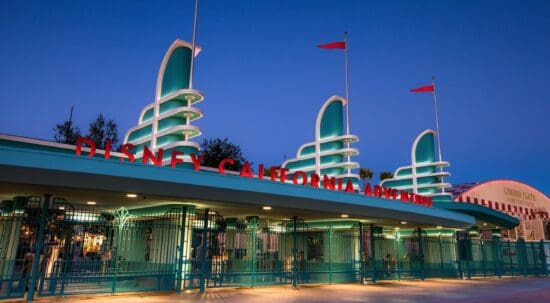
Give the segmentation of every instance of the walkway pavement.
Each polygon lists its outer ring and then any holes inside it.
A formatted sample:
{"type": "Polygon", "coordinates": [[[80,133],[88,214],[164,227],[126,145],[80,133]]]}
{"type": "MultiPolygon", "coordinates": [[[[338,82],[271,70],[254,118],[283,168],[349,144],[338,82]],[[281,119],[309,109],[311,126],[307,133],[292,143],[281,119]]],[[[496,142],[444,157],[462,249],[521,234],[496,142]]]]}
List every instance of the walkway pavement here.
{"type": "Polygon", "coordinates": [[[53,302],[60,303],[68,302],[89,303],[141,303],[196,302],[209,303],[236,302],[240,303],[259,302],[362,302],[370,303],[375,302],[405,303],[412,302],[440,303],[466,302],[470,303],[493,302],[497,303],[514,302],[531,303],[550,302],[550,277],[542,278],[509,277],[511,278],[495,278],[466,280],[432,279],[424,281],[389,281],[379,282],[373,285],[345,284],[301,286],[297,291],[288,286],[247,288],[209,289],[203,294],[194,291],[177,294],[173,292],[163,292],[122,294],[113,296],[107,295],[94,295],[70,296],[62,298],[40,298],[37,302],[49,303],[53,302]]]}

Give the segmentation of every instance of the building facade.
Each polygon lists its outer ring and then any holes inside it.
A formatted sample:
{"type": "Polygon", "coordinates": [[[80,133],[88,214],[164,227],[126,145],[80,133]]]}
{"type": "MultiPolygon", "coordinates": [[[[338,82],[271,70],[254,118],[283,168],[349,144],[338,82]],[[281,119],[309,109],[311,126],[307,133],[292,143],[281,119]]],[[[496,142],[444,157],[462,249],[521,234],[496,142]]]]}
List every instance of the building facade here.
{"type": "Polygon", "coordinates": [[[469,183],[455,186],[450,191],[453,195],[453,201],[457,203],[470,203],[480,205],[501,212],[519,219],[520,224],[512,229],[501,230],[501,234],[504,239],[509,239],[516,240],[521,238],[529,241],[550,240],[550,226],[549,222],[550,204],[550,198],[538,190],[524,183],[513,180],[492,180],[484,182],[469,183]]]}
{"type": "Polygon", "coordinates": [[[332,97],[322,105],[317,119],[315,141],[302,146],[295,157],[266,174],[261,163],[255,175],[247,162],[239,172],[226,171],[225,165],[233,159],[225,159],[215,168],[201,166],[199,145],[194,141],[201,131],[190,123],[204,115],[194,106],[203,99],[202,93],[191,88],[188,73],[192,51],[189,43],[177,40],[172,45],[162,61],[157,82],[157,93],[153,104],[145,105],[136,127],[129,130],[120,151],[98,150],[90,139],[80,138],[75,146],[9,135],[0,135],[0,272],[0,299],[25,297],[30,301],[37,296],[55,296],[90,293],[114,293],[132,291],[207,289],[211,287],[275,285],[294,286],[311,283],[373,282],[386,279],[467,278],[474,276],[548,275],[547,242],[505,241],[495,232],[489,240],[479,236],[482,230],[513,229],[520,221],[504,213],[477,204],[452,202],[441,190],[448,187],[442,180],[447,174],[438,169],[447,164],[433,159],[433,131],[426,131],[414,142],[412,166],[397,171],[395,179],[378,185],[359,188],[354,170],[359,165],[349,160],[358,150],[347,146],[359,137],[342,134],[342,108],[346,102],[342,97],[332,97]]]}

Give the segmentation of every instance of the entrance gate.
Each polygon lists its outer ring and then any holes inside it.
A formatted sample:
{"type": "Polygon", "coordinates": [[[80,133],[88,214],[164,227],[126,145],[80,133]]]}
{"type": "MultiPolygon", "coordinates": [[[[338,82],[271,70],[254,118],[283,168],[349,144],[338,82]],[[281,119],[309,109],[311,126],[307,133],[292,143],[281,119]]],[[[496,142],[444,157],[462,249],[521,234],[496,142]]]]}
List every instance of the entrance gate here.
{"type": "Polygon", "coordinates": [[[187,228],[192,234],[184,269],[185,288],[190,289],[196,288],[203,291],[208,287],[241,286],[251,287],[262,285],[290,284],[294,286],[309,283],[322,283],[355,282],[359,280],[361,266],[358,228],[348,222],[346,228],[330,223],[305,223],[297,218],[274,222],[253,216],[242,220],[231,218],[225,219],[217,213],[209,210],[197,210],[188,215],[187,228]]]}
{"type": "Polygon", "coordinates": [[[181,276],[177,274],[178,264],[181,254],[182,228],[187,206],[171,205],[131,210],[121,208],[114,212],[104,212],[97,208],[76,208],[63,199],[55,198],[49,201],[49,197],[45,200],[40,197],[17,197],[0,203],[0,299],[23,297],[30,287],[40,296],[92,293],[111,293],[129,291],[158,290],[176,290],[181,276]]]}
{"type": "Polygon", "coordinates": [[[123,207],[112,213],[106,213],[93,209],[75,209],[64,200],[56,199],[50,211],[48,228],[45,238],[45,253],[39,269],[41,279],[38,291],[40,296],[91,293],[111,293],[129,291],[158,290],[175,289],[176,267],[176,259],[180,230],[180,222],[183,209],[179,207],[165,206],[134,210],[129,211],[123,207]]]}
{"type": "Polygon", "coordinates": [[[190,289],[197,288],[203,290],[207,287],[242,286],[249,286],[285,284],[292,282],[292,246],[287,223],[273,224],[269,222],[262,222],[256,217],[248,217],[245,221],[234,218],[225,219],[217,213],[209,210],[197,210],[192,213],[188,214],[187,229],[191,231],[190,244],[185,264],[185,288],[190,289]]]}

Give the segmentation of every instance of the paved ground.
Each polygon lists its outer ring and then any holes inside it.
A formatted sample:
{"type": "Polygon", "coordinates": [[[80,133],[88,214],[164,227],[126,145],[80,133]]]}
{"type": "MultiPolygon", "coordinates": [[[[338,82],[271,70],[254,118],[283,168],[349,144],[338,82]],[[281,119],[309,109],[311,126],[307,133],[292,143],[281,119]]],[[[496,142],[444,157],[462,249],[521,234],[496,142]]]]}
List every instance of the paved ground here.
{"type": "Polygon", "coordinates": [[[471,303],[488,302],[502,303],[509,302],[534,303],[550,302],[550,277],[542,278],[499,278],[464,280],[452,280],[432,279],[425,281],[402,281],[380,282],[373,285],[346,284],[302,286],[296,290],[288,286],[247,288],[215,289],[208,289],[206,293],[190,292],[179,294],[167,292],[140,293],[119,295],[71,296],[63,298],[40,298],[37,302],[50,303],[54,302],[103,303],[139,303],[198,302],[211,303],[234,302],[242,303],[255,302],[385,302],[405,303],[410,302],[444,303],[463,302],[471,303]]]}

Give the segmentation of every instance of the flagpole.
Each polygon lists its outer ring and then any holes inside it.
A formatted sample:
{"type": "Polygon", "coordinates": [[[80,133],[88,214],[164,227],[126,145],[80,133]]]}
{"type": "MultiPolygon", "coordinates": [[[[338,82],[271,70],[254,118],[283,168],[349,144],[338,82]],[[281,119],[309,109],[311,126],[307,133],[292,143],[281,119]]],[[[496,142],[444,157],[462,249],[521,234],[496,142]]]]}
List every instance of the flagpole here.
{"type": "MultiPolygon", "coordinates": [[[[439,124],[438,117],[438,108],[437,104],[436,89],[435,78],[433,75],[432,78],[433,92],[434,102],[435,120],[436,124],[436,128],[438,147],[438,152],[439,162],[442,162],[441,141],[440,136],[439,124]]],[[[441,172],[443,172],[443,167],[439,165],[440,171],[441,172]]],[[[445,190],[442,186],[441,191],[441,192],[445,193],[445,190]]]]}
{"type": "MultiPolygon", "coordinates": [[[[345,47],[344,51],[345,69],[345,82],[346,106],[346,135],[350,135],[349,126],[349,77],[348,56],[348,51],[347,32],[344,32],[344,43],[345,47]]],[[[347,158],[348,162],[348,166],[347,171],[348,175],[349,175],[351,171],[351,167],[349,165],[350,160],[350,156],[349,152],[347,158]]],[[[348,150],[350,146],[349,140],[348,138],[347,145],[348,150]]]]}
{"type": "Polygon", "coordinates": [[[193,87],[193,81],[194,67],[194,63],[196,44],[196,38],[197,26],[198,10],[199,0],[195,0],[194,21],[193,29],[192,42],[192,51],[191,56],[190,71],[189,84],[189,88],[192,89],[193,87]]]}

